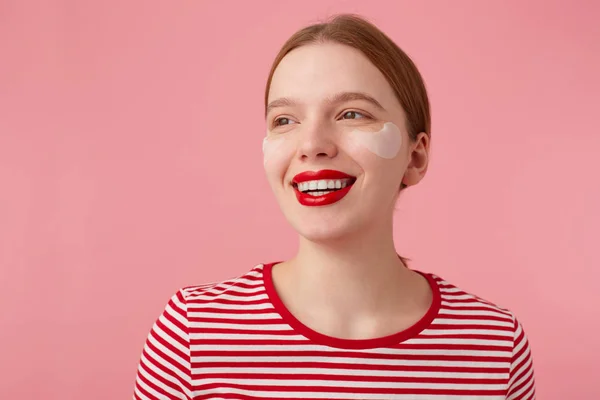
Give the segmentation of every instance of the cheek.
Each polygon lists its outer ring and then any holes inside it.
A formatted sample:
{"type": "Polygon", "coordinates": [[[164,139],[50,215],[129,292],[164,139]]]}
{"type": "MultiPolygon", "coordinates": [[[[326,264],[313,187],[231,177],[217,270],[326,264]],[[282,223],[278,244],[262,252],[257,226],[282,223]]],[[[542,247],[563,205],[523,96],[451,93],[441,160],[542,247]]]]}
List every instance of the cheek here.
{"type": "Polygon", "coordinates": [[[271,137],[265,137],[263,140],[263,162],[266,173],[269,180],[281,180],[281,179],[285,173],[296,150],[295,143],[291,137],[282,135],[283,136],[271,137]]]}
{"type": "Polygon", "coordinates": [[[344,135],[341,144],[348,155],[356,161],[367,174],[366,178],[369,186],[374,185],[380,187],[393,187],[397,183],[398,175],[389,171],[401,170],[400,165],[402,162],[399,157],[403,143],[403,133],[395,124],[388,122],[378,131],[368,131],[354,130],[344,135]]]}
{"type": "Polygon", "coordinates": [[[380,131],[374,132],[370,132],[358,130],[354,130],[345,135],[345,139],[347,150],[350,154],[355,153],[361,153],[367,151],[383,159],[394,159],[398,154],[402,146],[402,133],[398,127],[392,122],[386,122],[380,131]]]}

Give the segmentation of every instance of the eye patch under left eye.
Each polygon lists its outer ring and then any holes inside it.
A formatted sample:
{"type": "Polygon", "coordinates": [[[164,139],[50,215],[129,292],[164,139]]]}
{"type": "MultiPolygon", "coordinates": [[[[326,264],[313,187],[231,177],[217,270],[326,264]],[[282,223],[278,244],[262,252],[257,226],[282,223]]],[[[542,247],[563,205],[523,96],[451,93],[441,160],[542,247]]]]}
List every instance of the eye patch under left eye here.
{"type": "Polygon", "coordinates": [[[376,132],[368,132],[357,129],[353,130],[349,134],[350,139],[356,144],[367,149],[371,152],[380,157],[386,159],[392,159],[396,157],[402,146],[402,134],[399,128],[392,122],[386,122],[382,129],[376,132]]]}

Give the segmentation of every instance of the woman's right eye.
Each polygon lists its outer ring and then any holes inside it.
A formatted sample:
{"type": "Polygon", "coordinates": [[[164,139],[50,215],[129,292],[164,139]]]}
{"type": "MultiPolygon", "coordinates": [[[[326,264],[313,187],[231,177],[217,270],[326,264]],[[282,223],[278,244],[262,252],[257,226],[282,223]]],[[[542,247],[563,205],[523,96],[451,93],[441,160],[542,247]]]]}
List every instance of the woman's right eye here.
{"type": "Polygon", "coordinates": [[[274,120],[274,125],[277,126],[288,125],[290,124],[294,122],[289,118],[285,117],[279,117],[274,120]]]}

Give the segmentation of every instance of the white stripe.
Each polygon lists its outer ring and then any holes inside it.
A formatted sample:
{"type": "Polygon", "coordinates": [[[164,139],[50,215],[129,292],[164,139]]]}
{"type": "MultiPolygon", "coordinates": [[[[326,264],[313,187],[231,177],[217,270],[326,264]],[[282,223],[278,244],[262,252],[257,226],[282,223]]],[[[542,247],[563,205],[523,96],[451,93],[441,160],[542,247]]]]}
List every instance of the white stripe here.
{"type": "Polygon", "coordinates": [[[449,294],[455,294],[457,293],[466,294],[464,291],[456,287],[451,285],[447,286],[449,284],[440,282],[438,285],[441,293],[444,294],[448,293],[449,294]]]}
{"type": "Polygon", "coordinates": [[[238,312],[242,313],[247,310],[257,310],[274,309],[272,304],[267,301],[263,303],[238,305],[236,304],[214,303],[204,303],[200,304],[192,303],[188,302],[187,306],[188,310],[188,315],[193,315],[193,313],[203,309],[212,308],[228,310],[234,310],[238,312]]]}
{"type": "MultiPolygon", "coordinates": [[[[201,323],[190,323],[190,328],[196,328],[200,329],[205,328],[218,328],[238,330],[242,331],[252,329],[258,329],[267,331],[278,330],[289,330],[289,326],[285,324],[258,324],[252,325],[246,324],[224,323],[203,322],[201,323]]],[[[196,338],[201,338],[202,333],[191,333],[189,337],[196,338]]]]}
{"type": "MultiPolygon", "coordinates": [[[[532,361],[530,357],[527,362],[517,371],[512,371],[512,377],[509,384],[510,387],[516,387],[520,385],[525,381],[530,379],[534,369],[530,368],[532,361]],[[528,367],[529,368],[528,372],[524,375],[516,382],[513,380],[523,371],[527,371],[528,367]]],[[[516,398],[520,398],[518,395],[527,389],[529,385],[526,385],[514,394],[516,398]]]]}
{"type": "MultiPolygon", "coordinates": [[[[323,368],[268,368],[262,367],[258,368],[252,367],[235,367],[235,373],[258,374],[278,374],[282,375],[282,380],[286,380],[285,376],[304,374],[347,376],[376,377],[412,377],[435,378],[452,378],[459,379],[463,378],[472,379],[508,379],[508,373],[492,373],[482,372],[478,373],[468,372],[446,372],[390,370],[345,369],[323,368]]],[[[232,372],[232,367],[201,367],[201,374],[224,374],[224,376],[232,372]]],[[[291,381],[295,380],[287,378],[291,381]]]]}
{"type": "MultiPolygon", "coordinates": [[[[141,359],[144,367],[168,381],[179,387],[181,385],[174,376],[175,374],[179,376],[183,378],[183,381],[187,381],[189,378],[184,375],[183,376],[179,370],[175,368],[171,368],[169,364],[160,362],[160,363],[170,369],[174,374],[166,374],[161,370],[157,368],[147,359],[146,359],[143,354],[141,359]]],[[[179,390],[175,391],[171,388],[162,384],[161,382],[142,369],[138,371],[144,378],[162,389],[175,396],[183,399],[185,398],[179,390]]],[[[142,387],[152,393],[158,393],[148,386],[138,378],[138,381],[142,387]]],[[[162,394],[156,397],[161,398],[162,394]]],[[[160,357],[157,361],[161,361],[160,357]]]]}
{"type": "MultiPolygon", "coordinates": [[[[254,329],[252,330],[258,329],[267,331],[278,330],[290,331],[290,326],[284,323],[270,324],[251,324],[220,322],[194,322],[190,324],[190,328],[198,329],[207,328],[219,328],[244,331],[245,330],[254,329]]],[[[446,334],[450,335],[459,333],[464,335],[465,331],[461,329],[454,329],[454,332],[450,331],[444,331],[441,329],[429,329],[426,333],[433,335],[442,334],[446,334]]],[[[504,332],[485,329],[477,330],[468,329],[468,331],[477,334],[481,334],[506,336],[504,332]]],[[[199,334],[192,333],[191,336],[193,335],[197,338],[199,334]]],[[[512,332],[509,332],[508,338],[512,336],[512,332]]]]}
{"type": "MultiPolygon", "coordinates": [[[[164,312],[158,319],[171,330],[179,336],[187,340],[186,335],[180,328],[168,319],[166,317],[164,312]]],[[[183,316],[172,308],[170,305],[167,305],[165,312],[171,317],[175,319],[179,322],[184,326],[186,326],[188,322],[187,318],[183,316]]],[[[182,310],[185,315],[185,306],[182,310]]]]}
{"type": "Polygon", "coordinates": [[[436,318],[432,323],[439,325],[473,325],[490,326],[494,326],[512,328],[513,326],[512,322],[508,321],[484,320],[457,319],[436,318]]]}
{"type": "MultiPolygon", "coordinates": [[[[156,335],[186,355],[189,351],[189,350],[187,345],[183,345],[172,337],[170,334],[164,331],[159,327],[155,325],[154,330],[156,335]]],[[[158,341],[152,334],[148,338],[148,342],[152,344],[156,347],[173,357],[179,360],[181,359],[178,356],[170,350],[164,347],[164,345],[158,341]]],[[[187,336],[178,335],[182,337],[187,344],[187,336]]],[[[174,333],[177,334],[177,332],[174,333]]]]}
{"type": "MultiPolygon", "coordinates": [[[[146,347],[145,349],[149,356],[153,359],[158,363],[164,366],[171,371],[173,375],[177,375],[184,380],[186,380],[189,378],[178,368],[173,366],[171,362],[166,360],[160,355],[150,348],[146,347]]],[[[169,357],[175,360],[175,362],[188,371],[190,368],[189,364],[186,359],[185,361],[167,349],[161,346],[159,346],[160,351],[164,353],[169,357]]],[[[142,355],[142,359],[147,367],[155,371],[161,375],[165,375],[161,370],[155,369],[152,360],[147,359],[143,353],[142,355]]],[[[170,381],[171,380],[174,379],[168,375],[170,381]]]]}
{"type": "Polygon", "coordinates": [[[448,299],[449,300],[472,300],[475,302],[480,303],[472,295],[468,294],[463,294],[443,293],[443,297],[448,299]]]}
{"type": "Polygon", "coordinates": [[[266,293],[263,293],[256,295],[245,296],[241,295],[233,295],[226,293],[222,293],[217,296],[212,295],[210,296],[204,294],[200,294],[196,296],[192,296],[194,301],[199,300],[212,302],[216,299],[222,299],[238,301],[249,301],[268,300],[268,297],[266,293]]]}
{"type": "MultiPolygon", "coordinates": [[[[443,367],[460,367],[495,368],[507,368],[507,362],[491,362],[482,360],[480,361],[472,360],[466,361],[422,360],[397,360],[366,358],[342,357],[320,356],[304,356],[300,357],[296,355],[291,357],[275,356],[259,356],[251,354],[244,357],[237,355],[233,355],[229,356],[225,353],[214,356],[203,355],[192,358],[192,364],[197,363],[204,363],[227,362],[234,366],[236,362],[250,362],[265,363],[306,362],[332,364],[347,364],[377,366],[380,365],[394,365],[428,367],[433,365],[443,367]]],[[[195,369],[197,373],[201,374],[203,368],[195,369]]]]}
{"type": "Polygon", "coordinates": [[[255,319],[259,320],[272,319],[281,319],[280,315],[276,313],[235,313],[229,314],[225,313],[205,312],[194,312],[191,316],[198,318],[220,318],[235,319],[244,320],[255,319]]]}
{"type": "MultiPolygon", "coordinates": [[[[496,346],[510,346],[510,342],[501,340],[482,339],[460,338],[437,338],[417,337],[417,338],[408,340],[403,344],[436,344],[443,345],[447,344],[458,345],[473,345],[496,346]]],[[[509,352],[512,350],[508,350],[509,352]]]]}
{"type": "Polygon", "coordinates": [[[485,329],[459,329],[461,330],[454,329],[450,330],[436,329],[427,329],[418,336],[425,337],[432,335],[443,335],[458,335],[456,334],[465,335],[490,335],[506,337],[512,342],[513,337],[513,333],[510,331],[499,330],[485,329]]]}
{"type": "MultiPolygon", "coordinates": [[[[242,345],[238,345],[223,343],[224,344],[212,345],[196,344],[192,347],[192,351],[221,351],[225,352],[250,351],[254,352],[271,351],[291,351],[298,352],[295,357],[302,357],[303,352],[317,351],[328,352],[339,352],[340,349],[322,346],[310,345],[298,345],[286,344],[285,346],[279,345],[264,345],[258,344],[242,345]]],[[[379,354],[392,355],[439,355],[462,356],[471,356],[506,357],[508,352],[502,351],[478,350],[446,349],[438,349],[434,350],[426,349],[415,349],[411,348],[405,349],[393,349],[381,348],[374,350],[365,350],[360,353],[366,356],[370,354],[375,355],[379,354]]]]}
{"type": "MultiPolygon", "coordinates": [[[[244,382],[244,384],[250,384],[258,386],[279,387],[295,386],[302,387],[308,387],[317,386],[333,388],[339,387],[348,388],[366,388],[389,389],[436,389],[441,390],[445,389],[458,390],[505,390],[505,384],[488,384],[478,385],[470,383],[458,383],[406,382],[384,382],[354,381],[348,380],[342,381],[320,380],[315,379],[305,380],[287,380],[257,379],[253,377],[249,377],[250,382],[244,382]]],[[[238,384],[246,379],[230,379],[223,377],[216,380],[221,384],[238,384]]],[[[215,379],[201,379],[193,380],[193,385],[202,385],[215,383],[215,379]]]]}
{"type": "MultiPolygon", "coordinates": [[[[201,333],[192,335],[195,339],[202,340],[265,340],[279,340],[283,342],[288,341],[301,341],[308,342],[308,339],[303,336],[298,334],[288,335],[282,335],[276,334],[270,335],[242,333],[201,333]]],[[[255,346],[251,342],[248,346],[255,346]]],[[[282,348],[286,344],[282,343],[282,348]]],[[[292,332],[289,328],[287,331],[292,332]]]]}
{"type": "Polygon", "coordinates": [[[237,281],[229,285],[220,284],[203,291],[202,295],[203,294],[211,294],[216,297],[226,291],[234,291],[242,293],[247,293],[264,292],[265,290],[264,286],[259,282],[254,282],[250,281],[244,282],[245,281],[237,281]],[[241,282],[242,282],[252,287],[244,287],[238,286],[236,285],[241,282]]]}
{"type": "Polygon", "coordinates": [[[508,398],[508,400],[528,400],[533,397],[534,391],[534,381],[531,377],[528,382],[525,386],[508,398]]]}
{"type": "MultiPolygon", "coordinates": [[[[156,391],[151,387],[147,385],[144,381],[141,380],[139,376],[136,381],[139,386],[146,391],[150,393],[152,397],[150,399],[144,395],[136,388],[136,392],[140,398],[150,400],[159,399],[165,395],[156,391]]],[[[142,375],[148,380],[162,388],[161,383],[157,381],[151,376],[145,374],[145,373],[141,372],[140,375],[142,375]]],[[[179,399],[184,399],[183,394],[174,392],[170,389],[166,391],[179,399]]]]}
{"type": "Polygon", "coordinates": [[[482,316],[497,317],[506,318],[508,321],[510,318],[509,316],[496,310],[491,308],[487,308],[486,310],[470,310],[452,309],[444,309],[439,312],[443,314],[454,315],[471,315],[482,316]]]}
{"type": "MultiPolygon", "coordinates": [[[[232,394],[245,395],[257,397],[284,399],[289,398],[318,399],[323,399],[334,400],[338,399],[367,400],[414,400],[418,398],[413,394],[402,395],[353,393],[317,392],[301,392],[259,391],[228,388],[227,391],[232,394]]],[[[470,399],[477,400],[481,399],[481,396],[449,395],[444,394],[440,395],[428,395],[420,398],[431,400],[468,400],[470,399]]],[[[197,396],[212,394],[212,390],[200,390],[193,393],[197,396]]],[[[504,396],[489,396],[484,400],[504,400],[504,396]]]]}
{"type": "MultiPolygon", "coordinates": [[[[488,304],[480,302],[474,299],[472,302],[453,302],[442,299],[441,303],[442,307],[447,307],[442,309],[446,311],[446,308],[457,308],[474,307],[483,308],[495,311],[499,310],[498,308],[488,304]]],[[[507,315],[509,314],[504,314],[507,315]]]]}
{"type": "MultiPolygon", "coordinates": [[[[201,333],[192,335],[195,339],[204,340],[220,340],[224,341],[231,340],[277,340],[282,341],[281,346],[287,345],[286,341],[296,341],[309,342],[310,340],[299,334],[288,335],[276,334],[271,335],[240,333],[201,333]]],[[[407,345],[418,344],[436,344],[443,345],[447,344],[458,345],[477,345],[500,346],[510,347],[513,342],[498,340],[459,338],[435,338],[420,337],[403,342],[407,345]]],[[[287,332],[293,332],[290,328],[287,332]]],[[[251,342],[249,346],[255,346],[251,342]]],[[[512,351],[512,346],[508,351],[512,351]]]]}

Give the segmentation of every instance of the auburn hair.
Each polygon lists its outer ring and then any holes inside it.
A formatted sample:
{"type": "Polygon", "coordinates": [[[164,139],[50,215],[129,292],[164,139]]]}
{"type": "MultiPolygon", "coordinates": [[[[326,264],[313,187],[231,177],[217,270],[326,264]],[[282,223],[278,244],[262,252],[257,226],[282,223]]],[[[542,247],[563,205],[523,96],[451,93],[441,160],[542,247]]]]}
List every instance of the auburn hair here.
{"type": "Polygon", "coordinates": [[[411,140],[416,140],[418,134],[424,132],[431,135],[431,126],[430,105],[425,85],[422,77],[415,64],[406,53],[378,28],[363,17],[352,14],[341,14],[333,17],[327,22],[310,25],[294,33],[284,44],[275,58],[268,76],[265,92],[265,111],[268,104],[268,96],[273,75],[281,61],[290,51],[305,45],[331,42],[346,45],[361,51],[384,76],[392,88],[406,115],[406,126],[411,140]]]}

